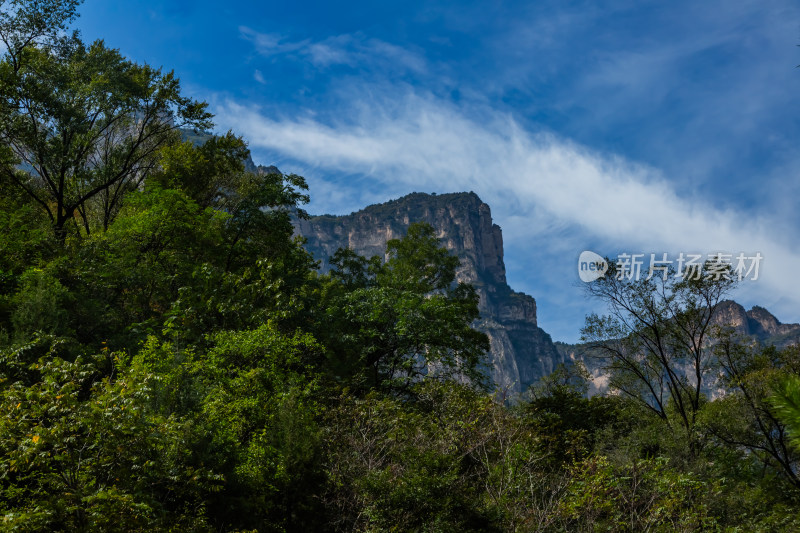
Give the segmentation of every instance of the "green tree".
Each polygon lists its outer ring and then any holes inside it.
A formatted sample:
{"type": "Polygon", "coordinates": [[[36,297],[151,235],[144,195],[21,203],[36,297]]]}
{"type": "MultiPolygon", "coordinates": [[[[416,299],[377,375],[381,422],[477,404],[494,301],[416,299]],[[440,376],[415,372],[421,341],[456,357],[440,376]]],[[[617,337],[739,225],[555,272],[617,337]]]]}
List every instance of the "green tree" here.
{"type": "Polygon", "coordinates": [[[800,451],[800,379],[796,376],[787,376],[776,388],[770,400],[776,411],[779,418],[788,430],[790,441],[795,450],[800,451]]]}
{"type": "MultiPolygon", "coordinates": [[[[306,306],[302,293],[312,277],[313,260],[293,238],[289,212],[298,206],[294,202],[300,194],[294,189],[293,182],[305,186],[300,177],[285,177],[279,174],[260,176],[249,174],[236,199],[228,202],[229,210],[200,206],[179,189],[164,189],[153,183],[143,192],[133,192],[108,230],[91,235],[78,246],[63,250],[59,258],[49,263],[45,273],[70,292],[52,302],[71,301],[71,305],[51,308],[52,322],[57,313],[67,313],[61,323],[75,334],[80,342],[108,341],[113,348],[134,351],[146,336],[163,330],[182,343],[204,343],[204,334],[219,329],[248,329],[271,319],[292,329],[304,321],[301,312],[306,306]]],[[[21,295],[8,297],[9,317],[21,317],[22,309],[33,310],[27,296],[21,295]]],[[[22,276],[14,276],[15,290],[33,296],[32,286],[20,286],[22,276]]]]}
{"type": "Polygon", "coordinates": [[[763,468],[780,472],[795,488],[800,488],[800,480],[797,473],[800,462],[800,453],[790,445],[791,431],[787,427],[790,417],[785,422],[780,415],[786,412],[775,402],[774,390],[787,391],[781,386],[800,375],[800,351],[797,346],[779,350],[772,346],[762,347],[734,336],[729,331],[720,335],[720,341],[714,348],[721,372],[721,383],[727,392],[704,408],[703,419],[705,427],[717,438],[730,447],[744,450],[751,460],[756,458],[763,468]]]}
{"type": "Polygon", "coordinates": [[[184,442],[188,452],[183,468],[208,468],[225,483],[218,492],[206,494],[210,521],[217,530],[300,531],[317,530],[323,517],[315,496],[324,481],[320,464],[320,435],[315,420],[320,409],[318,380],[316,374],[321,348],[309,334],[283,335],[272,322],[268,322],[253,330],[217,332],[209,335],[206,351],[196,351],[150,337],[142,349],[132,360],[131,369],[136,374],[161,376],[162,380],[150,397],[160,416],[178,416],[192,423],[192,432],[184,442]]]}
{"type": "Polygon", "coordinates": [[[211,261],[221,245],[225,214],[211,209],[202,209],[180,191],[153,189],[132,194],[120,214],[108,230],[91,236],[75,249],[65,250],[63,259],[50,265],[61,283],[73,292],[75,303],[70,309],[72,324],[81,343],[99,339],[110,342],[111,349],[126,349],[133,351],[146,336],[161,329],[165,315],[178,299],[182,287],[195,286],[194,272],[204,264],[211,261]]]}
{"type": "Polygon", "coordinates": [[[709,502],[718,487],[716,480],[707,480],[691,473],[686,473],[670,468],[667,460],[663,458],[639,460],[629,467],[616,468],[606,457],[589,457],[571,467],[570,481],[559,507],[559,531],[653,531],[660,532],[718,530],[717,519],[711,514],[709,502]]]}
{"type": "Polygon", "coordinates": [[[610,315],[602,317],[595,314],[588,316],[581,335],[610,377],[609,386],[642,405],[669,425],[684,429],[692,453],[697,452],[694,431],[700,409],[705,400],[704,390],[712,370],[712,353],[711,344],[716,308],[735,283],[723,265],[719,276],[708,274],[714,263],[706,262],[706,271],[688,269],[680,278],[671,271],[633,280],[613,264],[606,276],[586,285],[587,294],[607,303],[610,315]]]}
{"type": "MultiPolygon", "coordinates": [[[[71,362],[58,357],[58,349],[47,352],[32,365],[39,378],[33,384],[0,379],[0,512],[4,531],[129,531],[166,530],[173,526],[197,531],[207,529],[202,506],[204,496],[218,488],[220,479],[202,466],[192,467],[187,459],[187,425],[175,417],[162,416],[149,409],[153,389],[158,387],[159,376],[143,373],[137,380],[129,376],[119,379],[103,378],[101,368],[108,365],[109,354],[79,358],[71,362]]],[[[9,362],[17,354],[7,350],[0,357],[9,362]]]]}
{"type": "Polygon", "coordinates": [[[13,301],[15,292],[19,290],[22,275],[32,268],[40,268],[57,253],[60,248],[53,238],[49,223],[32,200],[16,187],[8,186],[6,181],[0,176],[0,251],[0,326],[0,345],[4,336],[12,333],[13,328],[11,321],[16,305],[13,301]]]}
{"type": "Polygon", "coordinates": [[[160,151],[158,164],[159,169],[150,176],[149,182],[158,184],[163,188],[171,188],[183,190],[190,198],[203,207],[219,206],[222,199],[237,192],[245,175],[244,161],[249,157],[249,151],[243,139],[230,131],[223,135],[214,135],[207,137],[203,143],[198,145],[191,141],[186,141],[167,146],[160,151]]]}
{"type": "Polygon", "coordinates": [[[594,450],[600,435],[610,429],[612,434],[626,430],[626,420],[622,420],[621,405],[623,399],[612,396],[595,396],[587,398],[589,373],[581,362],[568,365],[559,364],[550,375],[544,377],[528,391],[532,399],[523,405],[526,420],[536,432],[539,438],[536,444],[558,468],[574,460],[583,459],[594,450]]]}
{"type": "Polygon", "coordinates": [[[13,69],[17,72],[22,66],[22,54],[25,49],[34,46],[51,46],[57,43],[62,32],[66,30],[69,24],[77,18],[77,7],[83,0],[1,0],[0,5],[0,39],[5,46],[7,57],[13,69]]]}
{"type": "Polygon", "coordinates": [[[332,350],[333,370],[349,373],[349,384],[396,391],[407,390],[410,384],[421,379],[439,379],[468,378],[476,384],[485,383],[481,365],[489,347],[486,335],[473,329],[470,324],[479,316],[477,294],[470,285],[455,282],[455,270],[460,261],[441,246],[431,225],[411,224],[405,237],[387,244],[388,261],[382,263],[376,258],[366,260],[346,251],[339,252],[331,259],[334,266],[325,296],[327,309],[320,336],[332,350]]]}
{"type": "Polygon", "coordinates": [[[412,385],[417,401],[408,403],[397,397],[373,391],[361,398],[344,394],[325,415],[326,457],[330,481],[324,499],[331,516],[331,529],[338,531],[400,530],[405,531],[500,531],[502,523],[519,524],[529,505],[524,493],[531,480],[529,467],[536,462],[535,452],[525,447],[527,435],[503,407],[469,387],[451,382],[426,381],[412,385]]]}
{"type": "MultiPolygon", "coordinates": [[[[124,195],[140,186],[156,164],[158,150],[178,139],[177,129],[184,126],[209,127],[211,115],[205,111],[206,105],[181,96],[179,82],[174,73],[131,62],[99,40],[87,47],[77,36],[40,45],[21,34],[36,33],[38,26],[32,22],[34,29],[18,28],[5,37],[11,45],[0,64],[0,143],[9,149],[15,164],[6,163],[0,169],[8,180],[24,190],[47,214],[60,241],[66,240],[67,223],[80,218],[86,234],[98,227],[107,228],[119,209],[124,195]],[[17,169],[15,163],[22,163],[24,171],[17,169]]],[[[39,2],[25,2],[23,12],[39,2]]],[[[13,20],[7,12],[3,20],[13,20]]],[[[61,15],[69,17],[69,9],[61,15]]]]}

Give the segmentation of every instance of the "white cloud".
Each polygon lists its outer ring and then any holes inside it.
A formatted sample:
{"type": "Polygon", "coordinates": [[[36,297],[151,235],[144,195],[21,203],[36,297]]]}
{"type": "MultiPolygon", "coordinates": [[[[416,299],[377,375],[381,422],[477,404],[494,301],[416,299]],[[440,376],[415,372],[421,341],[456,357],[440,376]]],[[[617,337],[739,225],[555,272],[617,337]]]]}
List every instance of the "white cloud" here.
{"type": "Polygon", "coordinates": [[[377,68],[407,71],[421,73],[425,71],[426,66],[424,58],[410,50],[375,38],[368,38],[360,33],[338,35],[319,40],[304,39],[295,41],[289,40],[282,35],[271,33],[262,33],[242,25],[239,29],[243,38],[253,43],[259,54],[265,57],[292,55],[303,59],[318,68],[325,68],[335,65],[342,65],[354,68],[377,68]]]}
{"type": "MultiPolygon", "coordinates": [[[[441,101],[410,94],[380,106],[355,105],[338,113],[349,119],[324,123],[317,118],[276,118],[264,116],[257,108],[228,101],[216,107],[217,119],[222,127],[232,127],[244,134],[254,147],[324,173],[365,176],[373,188],[367,191],[373,200],[378,189],[388,198],[415,190],[444,192],[473,190],[492,206],[494,217],[504,228],[506,250],[531,248],[531,237],[545,220],[567,242],[575,244],[574,256],[560,257],[550,262],[565,273],[547,278],[567,285],[576,277],[574,269],[580,243],[593,242],[608,246],[608,252],[760,252],[764,257],[759,281],[750,283],[750,289],[744,293],[754,303],[779,304],[778,317],[796,321],[800,300],[800,287],[793,278],[800,254],[770,233],[773,224],[768,217],[714,207],[714,198],[702,199],[676,191],[657,170],[593,151],[550,134],[528,132],[506,114],[463,109],[441,101]]],[[[349,184],[339,181],[335,185],[351,192],[340,197],[357,203],[364,182],[349,184]]],[[[563,254],[564,244],[541,244],[541,250],[558,250],[563,254]]],[[[319,204],[326,211],[334,211],[336,207],[323,199],[319,204]]],[[[363,205],[349,205],[352,210],[363,205]]]]}
{"type": "Polygon", "coordinates": [[[284,38],[277,34],[262,33],[245,26],[240,26],[239,30],[243,38],[253,43],[259,53],[266,56],[275,55],[291,52],[301,49],[307,46],[309,42],[308,40],[296,42],[285,42],[284,38]]]}

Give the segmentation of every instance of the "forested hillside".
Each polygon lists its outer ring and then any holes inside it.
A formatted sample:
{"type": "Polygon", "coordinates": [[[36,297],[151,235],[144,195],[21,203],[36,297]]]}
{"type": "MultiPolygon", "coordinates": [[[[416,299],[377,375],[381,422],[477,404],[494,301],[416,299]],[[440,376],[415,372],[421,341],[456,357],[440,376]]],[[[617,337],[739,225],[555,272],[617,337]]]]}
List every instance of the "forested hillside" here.
{"type": "Polygon", "coordinates": [[[71,29],[77,18],[77,0],[0,1],[0,36],[4,44],[0,77],[0,531],[795,531],[800,530],[798,460],[800,449],[800,352],[796,345],[762,348],[709,321],[732,284],[714,279],[626,282],[610,276],[593,286],[593,295],[610,303],[609,317],[588,317],[583,338],[600,352],[612,393],[586,398],[586,374],[580,366],[560,367],[529,389],[525,400],[510,405],[483,373],[490,340],[470,326],[479,317],[478,292],[455,278],[459,264],[427,224],[410,224],[405,235],[388,241],[383,257],[366,258],[344,249],[334,253],[325,274],[293,235],[291,219],[313,195],[302,176],[249,171],[247,142],[234,132],[212,136],[202,144],[182,140],[181,129],[212,130],[207,104],[187,97],[173,72],[133,62],[100,41],[87,43],[71,29]],[[713,377],[724,383],[725,392],[712,401],[702,393],[702,382],[713,377]]]}

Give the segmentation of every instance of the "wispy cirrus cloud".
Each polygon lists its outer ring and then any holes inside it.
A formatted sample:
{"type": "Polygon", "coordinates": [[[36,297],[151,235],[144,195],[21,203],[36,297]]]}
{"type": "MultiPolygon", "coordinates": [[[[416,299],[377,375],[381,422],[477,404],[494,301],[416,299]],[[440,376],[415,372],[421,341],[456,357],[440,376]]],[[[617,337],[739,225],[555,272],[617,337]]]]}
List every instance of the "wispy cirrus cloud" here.
{"type": "MultiPolygon", "coordinates": [[[[316,118],[277,118],[264,116],[257,107],[240,105],[230,101],[219,104],[216,110],[221,125],[233,125],[247,137],[256,151],[272,155],[291,165],[300,165],[309,176],[324,175],[348,195],[339,195],[334,205],[318,198],[314,211],[348,211],[362,207],[367,201],[384,200],[415,190],[447,192],[472,189],[493,207],[495,218],[503,227],[512,267],[542,271],[542,275],[530,276],[522,288],[532,291],[542,301],[543,284],[572,285],[576,276],[575,261],[582,248],[590,244],[603,253],[638,252],[760,253],[765,257],[759,281],[750,283],[740,298],[768,306],[785,319],[798,320],[796,310],[800,305],[800,286],[788,283],[800,261],[800,253],[770,233],[772,223],[768,217],[743,216],[741,212],[717,207],[710,201],[681,195],[658,170],[617,157],[603,154],[551,134],[527,131],[508,115],[487,110],[480,114],[434,98],[408,93],[380,106],[373,99],[368,106],[353,104],[341,115],[349,118],[324,122],[316,118]],[[351,176],[338,182],[330,176],[351,176]]],[[[548,304],[555,309],[561,297],[554,295],[548,304]]],[[[580,324],[571,324],[573,340],[580,324]]],[[[572,294],[572,307],[582,305],[572,294]]]]}
{"type": "Polygon", "coordinates": [[[256,108],[228,102],[216,110],[222,123],[236,123],[253,145],[323,169],[367,175],[382,187],[406,190],[410,187],[480,189],[494,197],[508,193],[515,195],[512,207],[516,210],[534,206],[609,239],[656,241],[670,246],[685,245],[689,239],[699,248],[710,248],[735,244],[742,233],[732,227],[732,214],[695,201],[682,200],[665,179],[654,169],[632,163],[622,158],[605,156],[552,134],[526,132],[510,116],[490,113],[478,121],[461,112],[456,106],[409,94],[400,105],[395,101],[383,108],[352,107],[344,114],[352,118],[347,122],[326,124],[314,119],[272,119],[262,116],[256,108]],[[717,228],[708,234],[692,234],[699,225],[717,228]]]}
{"type": "Polygon", "coordinates": [[[445,192],[472,189],[491,205],[506,238],[506,260],[512,285],[538,297],[543,325],[558,338],[575,339],[586,304],[572,289],[578,252],[587,247],[612,255],[621,252],[761,252],[765,259],[761,279],[736,296],[745,304],[764,304],[784,320],[800,321],[800,290],[789,286],[800,255],[794,250],[800,217],[792,204],[800,152],[792,141],[796,125],[790,113],[799,80],[792,55],[796,50],[796,6],[781,0],[769,11],[756,1],[669,4],[618,3],[601,9],[588,2],[566,4],[547,0],[533,4],[432,8],[424,20],[440,27],[410,40],[407,32],[377,39],[358,33],[300,39],[240,27],[240,36],[253,44],[261,61],[302,76],[303,91],[290,104],[241,105],[227,100],[215,106],[220,123],[243,133],[258,157],[305,175],[312,185],[312,212],[344,213],[415,190],[445,192]]]}
{"type": "Polygon", "coordinates": [[[195,0],[192,11],[170,9],[181,2],[107,2],[89,1],[82,22],[88,35],[107,38],[132,57],[170,66],[180,73],[186,89],[203,99],[223,94],[247,105],[228,104],[217,96],[218,122],[245,135],[258,161],[305,175],[312,185],[313,211],[346,212],[415,190],[445,192],[473,189],[490,205],[506,236],[506,260],[513,287],[531,292],[539,301],[543,327],[563,339],[573,338],[581,321],[582,298],[570,290],[577,253],[585,247],[608,253],[732,247],[765,254],[763,279],[751,286],[758,293],[749,302],[767,306],[783,320],[799,320],[794,274],[800,219],[795,200],[800,192],[800,122],[795,108],[800,89],[799,6],[796,0],[676,0],[669,2],[558,0],[486,2],[358,2],[346,11],[333,2],[308,6],[256,2],[247,8],[195,0]],[[147,9],[170,14],[150,18],[147,9]],[[149,30],[153,39],[137,38],[149,30]],[[213,32],[215,39],[197,39],[213,32]]]}
{"type": "Polygon", "coordinates": [[[401,70],[422,73],[426,70],[426,63],[423,56],[406,48],[375,38],[370,38],[361,33],[343,34],[316,40],[308,38],[299,40],[292,40],[280,34],[259,32],[246,26],[240,26],[241,37],[253,43],[259,55],[266,57],[291,57],[305,61],[318,68],[326,68],[334,66],[344,66],[356,69],[384,69],[401,70]]]}

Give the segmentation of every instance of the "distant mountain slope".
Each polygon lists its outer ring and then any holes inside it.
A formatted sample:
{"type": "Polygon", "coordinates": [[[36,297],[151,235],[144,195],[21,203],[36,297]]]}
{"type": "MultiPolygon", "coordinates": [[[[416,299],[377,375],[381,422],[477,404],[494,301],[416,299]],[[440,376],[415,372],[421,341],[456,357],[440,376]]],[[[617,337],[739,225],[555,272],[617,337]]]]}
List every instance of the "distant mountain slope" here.
{"type": "Polygon", "coordinates": [[[731,325],[738,334],[753,337],[763,344],[775,346],[781,348],[800,343],[800,324],[783,324],[765,308],[756,305],[747,312],[743,306],[732,300],[726,300],[719,304],[716,319],[717,323],[731,325]]]}
{"type": "Polygon", "coordinates": [[[308,240],[306,247],[321,262],[323,272],[329,269],[328,259],[339,247],[347,247],[364,256],[384,255],[386,241],[402,237],[411,223],[421,221],[432,224],[444,245],[462,260],[456,279],[474,285],[480,297],[481,318],[475,326],[488,335],[491,343],[489,367],[492,377],[500,389],[513,394],[521,392],[541,377],[551,372],[563,359],[555,348],[549,335],[537,326],[536,303],[533,297],[513,291],[507,284],[503,253],[502,230],[492,220],[490,209],[474,192],[437,195],[414,193],[383,204],[373,205],[346,216],[321,215],[295,222],[296,230],[308,240]]]}
{"type": "MultiPolygon", "coordinates": [[[[748,311],[741,305],[732,300],[726,300],[719,303],[713,319],[714,324],[731,326],[737,335],[750,338],[765,346],[773,345],[779,348],[800,344],[800,324],[783,324],[765,308],[756,305],[748,311]]],[[[569,344],[556,341],[555,346],[562,360],[579,360],[584,362],[592,376],[590,394],[602,393],[606,391],[608,380],[599,368],[596,359],[592,359],[590,354],[591,350],[585,344],[569,344]]]]}

